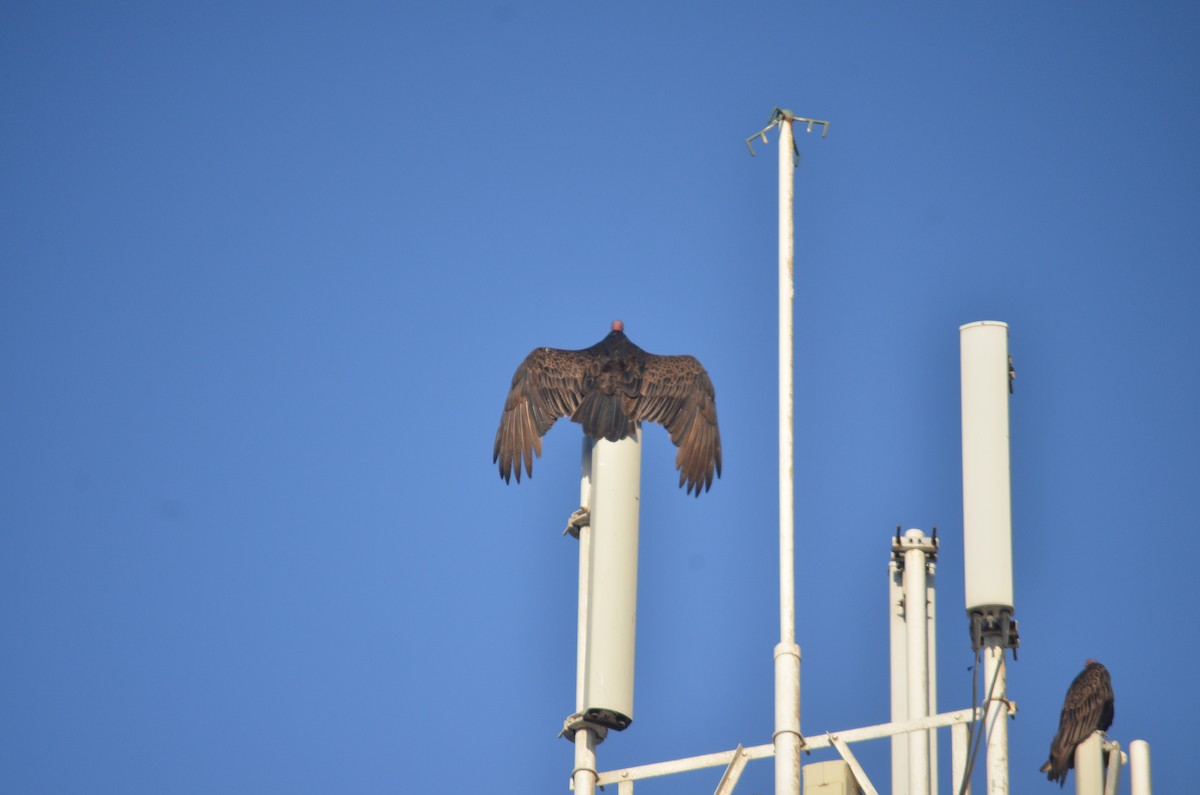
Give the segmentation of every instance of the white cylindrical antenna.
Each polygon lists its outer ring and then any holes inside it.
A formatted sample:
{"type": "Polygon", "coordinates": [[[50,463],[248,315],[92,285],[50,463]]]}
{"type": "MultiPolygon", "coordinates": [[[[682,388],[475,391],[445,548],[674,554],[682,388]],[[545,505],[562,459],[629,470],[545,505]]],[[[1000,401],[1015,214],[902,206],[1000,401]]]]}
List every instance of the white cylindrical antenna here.
{"type": "Polygon", "coordinates": [[[1135,740],[1130,743],[1129,752],[1130,775],[1131,785],[1131,795],[1151,795],[1151,777],[1150,748],[1148,742],[1144,740],[1135,740]]]}
{"type": "Polygon", "coordinates": [[[1103,736],[1097,732],[1093,732],[1089,737],[1077,746],[1074,754],[1075,788],[1076,795],[1103,795],[1105,771],[1102,750],[1103,736]]]}
{"type": "Polygon", "coordinates": [[[775,687],[775,726],[773,735],[776,795],[800,795],[800,765],[801,745],[800,722],[800,648],[796,643],[795,604],[794,480],[793,399],[794,197],[793,128],[789,118],[779,122],[780,137],[778,143],[778,205],[779,411],[780,600],[780,641],[774,652],[775,687]]]}
{"type": "Polygon", "coordinates": [[[633,705],[641,453],[639,429],[636,435],[614,442],[599,440],[592,449],[591,468],[589,582],[586,651],[582,710],[585,720],[614,729],[625,729],[633,719],[633,705]]]}
{"type": "Polygon", "coordinates": [[[1010,365],[1008,351],[1008,326],[1003,322],[981,321],[960,326],[961,359],[964,550],[966,606],[968,614],[981,614],[993,618],[1013,613],[1009,424],[1010,365]]]}
{"type": "Polygon", "coordinates": [[[981,650],[986,698],[984,721],[987,739],[987,792],[991,795],[1008,793],[1007,688],[1006,650],[1018,646],[1013,609],[1009,428],[1009,398],[1012,372],[1008,352],[1008,327],[1004,322],[982,321],[960,326],[963,472],[964,552],[966,609],[971,621],[972,645],[981,650]]]}

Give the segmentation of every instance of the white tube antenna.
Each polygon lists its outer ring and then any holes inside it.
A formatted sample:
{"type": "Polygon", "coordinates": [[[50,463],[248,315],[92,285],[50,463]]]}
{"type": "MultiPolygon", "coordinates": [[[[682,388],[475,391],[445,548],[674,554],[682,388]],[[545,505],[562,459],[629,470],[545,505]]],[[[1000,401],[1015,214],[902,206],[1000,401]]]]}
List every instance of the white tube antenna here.
{"type": "Polygon", "coordinates": [[[963,498],[966,605],[968,614],[980,613],[995,620],[1004,612],[1011,616],[1013,608],[1009,428],[1009,409],[1010,366],[1008,352],[1008,326],[1003,322],[981,321],[960,326],[962,399],[963,498]]]}
{"type": "Polygon", "coordinates": [[[593,448],[591,466],[592,491],[590,505],[591,545],[587,630],[588,634],[583,709],[587,719],[615,729],[625,729],[633,719],[633,706],[640,484],[641,432],[639,428],[636,434],[616,442],[598,441],[593,448]]]}
{"type": "Polygon", "coordinates": [[[1006,649],[1017,649],[1019,642],[1013,611],[1009,421],[1008,402],[1012,384],[1012,371],[1008,348],[1008,325],[997,321],[981,321],[960,326],[962,410],[964,551],[966,608],[971,624],[972,647],[981,654],[986,698],[984,722],[987,742],[987,792],[992,795],[1009,792],[1007,723],[1010,707],[1007,697],[1006,649]]]}
{"type": "Polygon", "coordinates": [[[640,484],[641,428],[634,435],[617,442],[583,440],[581,499],[583,507],[570,518],[567,531],[578,536],[580,543],[579,609],[576,712],[565,720],[563,734],[575,742],[575,763],[571,783],[576,793],[594,795],[597,779],[595,747],[604,740],[609,729],[623,730],[632,722],[640,484]]]}
{"type": "Polygon", "coordinates": [[[1076,747],[1074,755],[1074,767],[1075,789],[1076,795],[1103,795],[1104,787],[1105,770],[1102,751],[1103,735],[1098,732],[1094,732],[1076,747]]]}
{"type": "Polygon", "coordinates": [[[1146,740],[1135,740],[1130,743],[1129,753],[1130,767],[1131,795],[1152,795],[1151,780],[1150,747],[1146,740]]]}

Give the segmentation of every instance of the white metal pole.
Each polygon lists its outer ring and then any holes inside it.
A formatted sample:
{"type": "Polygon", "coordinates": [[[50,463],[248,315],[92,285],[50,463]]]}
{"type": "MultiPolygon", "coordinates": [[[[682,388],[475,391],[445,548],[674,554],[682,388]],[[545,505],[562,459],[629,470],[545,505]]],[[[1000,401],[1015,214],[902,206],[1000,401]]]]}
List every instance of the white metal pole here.
{"type": "MultiPolygon", "coordinates": [[[[889,606],[891,697],[891,722],[902,722],[909,718],[908,710],[906,636],[904,606],[903,572],[894,555],[889,564],[889,606]]],[[[892,795],[908,795],[908,732],[891,736],[892,795]]]]}
{"type": "Polygon", "coordinates": [[[1146,740],[1135,740],[1130,743],[1129,756],[1131,791],[1131,795],[1152,795],[1151,779],[1150,748],[1146,740]]]}
{"type": "Polygon", "coordinates": [[[969,780],[963,788],[963,780],[966,775],[967,759],[970,751],[968,729],[967,724],[953,724],[951,728],[951,792],[958,795],[970,795],[971,791],[969,780]]]}
{"type": "Polygon", "coordinates": [[[1102,760],[1102,747],[1103,737],[1097,732],[1093,732],[1090,736],[1076,747],[1074,758],[1075,782],[1076,795],[1102,795],[1104,786],[1104,768],[1102,760]]]}
{"type": "Polygon", "coordinates": [[[1152,790],[1151,783],[1150,747],[1147,741],[1135,740],[1131,742],[1129,750],[1130,768],[1131,795],[1151,795],[1152,790]]]}
{"type": "Polygon", "coordinates": [[[1006,795],[1009,791],[1008,768],[1008,748],[1007,733],[1008,707],[1006,693],[1006,652],[1001,636],[991,635],[984,638],[983,657],[985,687],[989,688],[984,721],[986,730],[987,756],[986,763],[987,795],[1006,795]]]}
{"type": "MultiPolygon", "coordinates": [[[[585,704],[585,692],[587,679],[589,594],[590,590],[591,527],[590,522],[579,527],[579,568],[576,714],[582,715],[585,704]]],[[[574,769],[572,774],[573,788],[578,795],[594,795],[596,782],[596,737],[593,729],[582,727],[575,731],[574,769]]],[[[592,451],[594,443],[585,434],[582,447],[581,506],[590,509],[592,490],[592,451]]]]}
{"type": "MultiPolygon", "coordinates": [[[[936,715],[938,711],[937,689],[936,640],[936,562],[927,558],[926,566],[927,629],[926,672],[927,694],[927,708],[926,715],[936,715]]],[[[930,729],[927,733],[930,792],[935,793],[939,792],[937,730],[930,729]]],[[[933,539],[929,539],[929,543],[933,544],[933,539]]]]}
{"type": "Polygon", "coordinates": [[[795,641],[794,498],[793,397],[793,356],[794,238],[793,217],[794,199],[793,128],[789,118],[779,122],[780,136],[778,143],[779,239],[779,410],[780,588],[780,642],[775,649],[774,659],[775,681],[775,729],[773,735],[776,795],[800,795],[800,650],[795,641]]]}
{"type": "Polygon", "coordinates": [[[597,777],[595,745],[596,735],[594,730],[585,727],[576,730],[575,739],[575,763],[573,775],[573,788],[576,795],[594,795],[597,777]]]}
{"type": "MultiPolygon", "coordinates": [[[[577,681],[576,714],[583,714],[587,674],[588,646],[588,618],[589,612],[588,601],[590,590],[591,527],[590,522],[579,527],[579,564],[578,587],[577,640],[577,681]]],[[[590,511],[591,503],[591,478],[593,441],[585,433],[582,443],[580,506],[590,511]]]]}
{"type": "Polygon", "coordinates": [[[1119,743],[1114,742],[1102,743],[1102,750],[1107,756],[1107,767],[1104,785],[1104,795],[1117,795],[1118,792],[1123,753],[1121,752],[1119,743]]]}
{"type": "Polygon", "coordinates": [[[791,121],[780,121],[780,137],[778,145],[779,182],[779,430],[780,563],[781,643],[795,643],[794,522],[794,375],[793,371],[794,341],[793,333],[794,273],[794,170],[792,158],[793,134],[791,121]]]}
{"type": "MultiPolygon", "coordinates": [[[[928,646],[927,629],[926,545],[928,541],[920,530],[912,529],[905,533],[904,541],[912,546],[904,551],[904,578],[908,719],[913,720],[927,717],[929,700],[928,686],[927,655],[928,646]]],[[[908,795],[930,795],[928,732],[911,732],[908,741],[908,795]]]]}

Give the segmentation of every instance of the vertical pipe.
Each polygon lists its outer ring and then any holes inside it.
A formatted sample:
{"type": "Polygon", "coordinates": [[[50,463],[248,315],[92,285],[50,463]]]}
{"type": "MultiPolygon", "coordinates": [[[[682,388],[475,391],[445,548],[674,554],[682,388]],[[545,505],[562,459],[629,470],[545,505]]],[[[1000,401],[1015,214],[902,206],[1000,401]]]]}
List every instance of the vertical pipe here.
{"type": "MultiPolygon", "coordinates": [[[[588,598],[590,587],[590,552],[591,532],[590,523],[579,527],[579,565],[578,588],[577,641],[577,680],[576,713],[581,715],[584,709],[585,685],[587,679],[587,642],[588,598]]],[[[591,510],[591,469],[593,441],[585,434],[582,441],[580,506],[591,510]]]]}
{"type": "Polygon", "coordinates": [[[1107,756],[1107,767],[1104,786],[1104,795],[1117,795],[1118,791],[1122,761],[1122,753],[1118,743],[1114,742],[1101,745],[1107,756]]]}
{"type": "Polygon", "coordinates": [[[1104,773],[1102,746],[1103,737],[1099,732],[1093,732],[1090,736],[1076,747],[1074,759],[1075,779],[1075,789],[1076,795],[1103,795],[1104,773]]]}
{"type": "MultiPolygon", "coordinates": [[[[909,718],[907,707],[907,665],[904,602],[903,573],[894,555],[889,564],[889,605],[891,700],[891,722],[902,722],[909,718]]],[[[891,736],[892,795],[908,795],[908,732],[891,736]]]]}
{"type": "Polygon", "coordinates": [[[969,754],[969,744],[968,725],[963,723],[957,723],[951,726],[951,792],[955,795],[970,795],[970,782],[963,786],[963,780],[966,774],[967,759],[969,754]]]}
{"type": "Polygon", "coordinates": [[[1131,742],[1129,750],[1130,768],[1131,795],[1152,795],[1151,781],[1150,748],[1145,740],[1135,740],[1131,742]]]}
{"type": "Polygon", "coordinates": [[[799,701],[800,657],[799,648],[796,644],[778,643],[774,650],[775,691],[775,731],[773,735],[776,794],[781,795],[800,795],[800,764],[799,701]]]}
{"type": "Polygon", "coordinates": [[[581,728],[576,731],[575,738],[575,763],[573,775],[573,788],[576,795],[595,795],[596,783],[597,779],[595,745],[596,736],[594,730],[587,728],[581,728]]]}
{"type": "Polygon", "coordinates": [[[794,242],[793,217],[794,195],[793,133],[791,120],[780,120],[778,188],[779,194],[779,431],[780,567],[780,642],[775,649],[775,729],[773,736],[776,795],[800,795],[800,650],[796,643],[795,612],[794,529],[793,376],[793,317],[794,277],[793,264],[794,242]]]}
{"type": "MultiPolygon", "coordinates": [[[[926,677],[928,698],[926,715],[938,715],[937,696],[936,636],[936,562],[927,559],[926,568],[927,621],[926,677]]],[[[929,768],[930,792],[937,793],[939,789],[937,729],[930,729],[927,733],[929,768]]],[[[931,538],[928,543],[933,543],[931,538]]]]}
{"type": "MultiPolygon", "coordinates": [[[[913,720],[927,717],[929,700],[926,656],[928,647],[927,630],[927,599],[925,538],[922,532],[916,529],[905,532],[905,542],[913,545],[904,551],[904,587],[905,607],[908,720],[913,720]]],[[[929,734],[925,731],[909,732],[908,747],[908,795],[930,795],[929,754],[929,734]]]]}
{"type": "Polygon", "coordinates": [[[987,795],[1006,795],[1009,789],[1008,772],[1008,751],[1007,730],[1008,710],[1006,692],[1006,650],[1000,635],[990,635],[984,638],[983,657],[985,686],[988,690],[989,697],[986,703],[984,722],[986,730],[987,756],[986,763],[987,795]]]}
{"type": "MultiPolygon", "coordinates": [[[[584,709],[587,672],[588,611],[590,584],[591,522],[579,528],[580,559],[579,570],[576,713],[581,715],[584,709]]],[[[595,732],[588,728],[581,728],[575,731],[574,771],[572,777],[575,792],[581,795],[594,795],[596,779],[595,732]]],[[[584,434],[582,447],[580,504],[585,508],[591,508],[592,466],[592,451],[594,443],[584,434]]]]}
{"type": "Polygon", "coordinates": [[[794,229],[793,223],[794,203],[793,133],[791,121],[780,121],[779,161],[779,433],[780,565],[780,588],[781,614],[780,641],[784,643],[795,643],[794,522],[794,433],[793,410],[794,406],[793,375],[794,229]]]}

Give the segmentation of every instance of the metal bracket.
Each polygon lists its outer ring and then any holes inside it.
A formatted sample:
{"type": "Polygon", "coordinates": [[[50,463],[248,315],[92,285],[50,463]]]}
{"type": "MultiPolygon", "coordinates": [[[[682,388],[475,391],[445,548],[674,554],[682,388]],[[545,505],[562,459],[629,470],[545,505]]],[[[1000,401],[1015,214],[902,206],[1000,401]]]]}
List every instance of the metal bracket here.
{"type": "Polygon", "coordinates": [[[864,795],[879,795],[847,743],[836,734],[829,733],[827,736],[830,742],[836,749],[850,768],[864,795]]]}
{"type": "MultiPolygon", "coordinates": [[[[790,110],[775,106],[771,114],[766,127],[745,139],[746,144],[751,156],[756,156],[750,141],[756,138],[761,138],[764,144],[769,143],[765,132],[778,125],[784,123],[793,123],[798,121],[806,124],[806,132],[811,133],[815,125],[822,125],[822,138],[826,137],[829,129],[829,121],[812,119],[797,116],[790,110]]],[[[794,167],[798,165],[800,157],[799,149],[793,136],[794,167]]]]}
{"type": "Polygon", "coordinates": [[[743,745],[739,743],[729,764],[726,768],[713,795],[731,795],[750,757],[745,752],[743,745]]]}
{"type": "Polygon", "coordinates": [[[977,650],[983,647],[983,637],[998,636],[1002,639],[1001,646],[1006,649],[1012,649],[1016,660],[1020,641],[1017,621],[1008,610],[1001,610],[998,614],[977,611],[970,614],[970,632],[973,649],[977,650]]]}
{"type": "Polygon", "coordinates": [[[596,738],[595,742],[598,746],[607,737],[608,727],[590,720],[586,713],[575,713],[565,718],[562,730],[558,733],[558,737],[564,737],[574,743],[577,730],[582,729],[589,729],[594,733],[596,738]]]}
{"type": "Polygon", "coordinates": [[[893,560],[897,563],[898,571],[904,571],[904,552],[914,549],[919,549],[927,554],[926,563],[936,563],[937,555],[940,545],[937,535],[937,529],[935,525],[932,529],[932,535],[926,539],[927,543],[919,543],[915,540],[909,539],[901,534],[901,526],[897,525],[895,537],[892,544],[893,560]]]}

